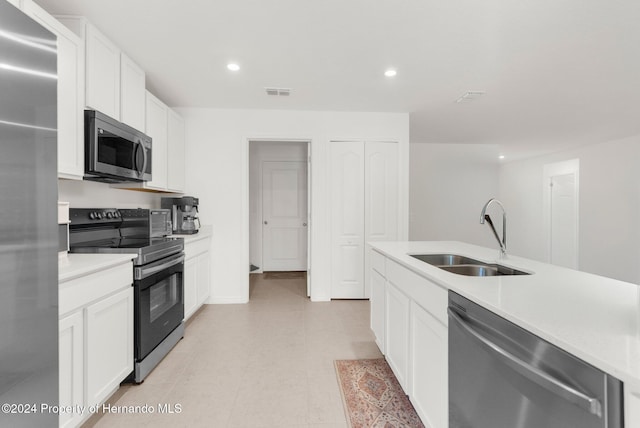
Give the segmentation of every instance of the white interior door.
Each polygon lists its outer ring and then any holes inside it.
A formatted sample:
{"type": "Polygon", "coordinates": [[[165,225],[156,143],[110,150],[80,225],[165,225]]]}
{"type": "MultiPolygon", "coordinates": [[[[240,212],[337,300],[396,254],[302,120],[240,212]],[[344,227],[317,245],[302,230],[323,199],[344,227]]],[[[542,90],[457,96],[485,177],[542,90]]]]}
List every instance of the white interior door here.
{"type": "Polygon", "coordinates": [[[577,160],[545,165],[544,174],[546,223],[548,240],[548,261],[552,264],[578,270],[578,174],[579,165],[577,160]]]}
{"type": "Polygon", "coordinates": [[[307,203],[307,173],[306,162],[292,161],[264,161],[263,166],[263,178],[262,182],[263,190],[263,271],[307,271],[307,224],[308,220],[307,203]]]}
{"type": "MultiPolygon", "coordinates": [[[[398,176],[398,144],[391,142],[365,142],[365,199],[364,204],[365,226],[365,243],[375,241],[393,241],[398,239],[398,176]]],[[[371,246],[366,245],[364,269],[364,294],[360,297],[370,298],[371,289],[370,280],[371,262],[371,246]]]]}
{"type": "Polygon", "coordinates": [[[364,184],[365,180],[364,167],[364,142],[331,142],[331,149],[330,184],[331,202],[331,217],[332,221],[331,232],[332,281],[331,292],[331,298],[364,298],[364,184]]]}

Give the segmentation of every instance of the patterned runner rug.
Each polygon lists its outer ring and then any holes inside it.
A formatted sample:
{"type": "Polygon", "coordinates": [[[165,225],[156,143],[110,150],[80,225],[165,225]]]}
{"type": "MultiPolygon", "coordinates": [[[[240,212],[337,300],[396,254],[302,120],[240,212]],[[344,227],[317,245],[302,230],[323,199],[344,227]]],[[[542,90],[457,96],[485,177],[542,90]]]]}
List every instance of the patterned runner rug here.
{"type": "Polygon", "coordinates": [[[387,363],[384,359],[363,359],[361,360],[336,360],[335,365],[338,379],[344,402],[347,420],[352,428],[423,428],[424,426],[387,363]]]}

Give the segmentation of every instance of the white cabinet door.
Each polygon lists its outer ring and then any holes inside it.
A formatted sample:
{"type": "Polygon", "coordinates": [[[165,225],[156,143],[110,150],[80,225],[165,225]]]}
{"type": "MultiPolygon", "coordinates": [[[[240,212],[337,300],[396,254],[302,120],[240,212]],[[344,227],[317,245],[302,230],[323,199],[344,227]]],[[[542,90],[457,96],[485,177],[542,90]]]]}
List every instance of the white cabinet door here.
{"type": "Polygon", "coordinates": [[[374,333],[376,343],[383,354],[385,353],[385,343],[384,339],[385,335],[385,279],[381,274],[374,270],[371,274],[370,278],[371,282],[370,315],[371,328],[374,333]]]}
{"type": "Polygon", "coordinates": [[[364,146],[362,142],[331,142],[330,149],[330,168],[331,218],[332,262],[331,273],[332,279],[331,298],[364,298],[364,187],[364,146]]]}
{"type": "Polygon", "coordinates": [[[210,252],[206,252],[199,255],[197,259],[197,264],[196,268],[197,272],[197,303],[198,309],[206,301],[210,293],[209,289],[210,285],[210,252]]]}
{"type": "Polygon", "coordinates": [[[123,53],[121,53],[120,106],[120,120],[124,123],[140,131],[144,131],[145,127],[146,91],[145,88],[145,72],[133,60],[123,53]]]}
{"type": "MultiPolygon", "coordinates": [[[[79,310],[64,318],[60,319],[59,324],[59,403],[61,407],[73,406],[79,408],[84,405],[84,324],[83,311],[79,310]]],[[[59,427],[76,427],[82,421],[83,415],[76,412],[61,413],[59,417],[59,427]]]]}
{"type": "Polygon", "coordinates": [[[169,190],[180,193],[184,192],[185,186],[185,127],[184,119],[174,111],[169,108],[168,113],[168,169],[167,186],[169,190]]]}
{"type": "Polygon", "coordinates": [[[410,398],[419,415],[427,427],[448,427],[448,345],[447,328],[429,313],[412,301],[411,306],[411,354],[410,358],[411,364],[411,384],[410,398]]]}
{"type": "Polygon", "coordinates": [[[8,2],[18,8],[20,8],[20,0],[7,0],[8,2]]]}
{"type": "Polygon", "coordinates": [[[91,24],[86,24],[86,31],[86,105],[118,120],[120,119],[120,49],[91,24]]]}
{"type": "Polygon", "coordinates": [[[365,255],[365,243],[370,241],[393,240],[398,239],[398,187],[399,183],[398,160],[398,144],[390,142],[341,142],[335,141],[330,143],[330,171],[332,254],[332,281],[331,298],[370,298],[370,282],[371,249],[367,247],[365,255]]]}
{"type": "Polygon", "coordinates": [[[86,312],[86,326],[87,402],[89,406],[102,403],[132,371],[134,355],[133,350],[133,287],[130,287],[87,307],[86,312]]]}
{"type": "Polygon", "coordinates": [[[640,427],[640,389],[634,389],[632,385],[632,387],[628,387],[625,384],[624,397],[625,421],[625,426],[632,427],[640,427]]]}
{"type": "Polygon", "coordinates": [[[210,253],[209,249],[211,240],[207,237],[199,240],[189,242],[185,244],[185,252],[186,256],[184,278],[184,292],[185,320],[191,317],[206,301],[210,293],[210,253]]]}
{"type": "Polygon", "coordinates": [[[197,281],[198,273],[197,264],[198,256],[185,259],[184,274],[184,278],[183,282],[184,286],[184,319],[187,320],[197,309],[198,302],[197,293],[197,281]]]}
{"type": "Polygon", "coordinates": [[[386,358],[389,364],[403,389],[408,392],[409,333],[409,321],[410,302],[409,298],[394,285],[387,280],[386,284],[385,307],[385,334],[386,358]]]}
{"type": "Polygon", "coordinates": [[[57,36],[57,61],[58,73],[57,86],[58,98],[57,102],[58,140],[58,176],[62,178],[82,180],[84,172],[84,136],[83,132],[84,90],[84,41],[47,12],[31,0],[24,0],[23,9],[25,13],[57,36]]]}
{"type": "Polygon", "coordinates": [[[147,182],[146,186],[151,189],[166,190],[167,184],[167,106],[160,100],[148,91],[146,93],[146,122],[145,133],[152,138],[152,181],[147,182]]]}
{"type": "MultiPolygon", "coordinates": [[[[364,242],[381,241],[393,241],[398,239],[398,187],[399,183],[398,164],[398,144],[387,142],[365,142],[365,198],[364,202],[365,230],[364,242]]],[[[370,282],[368,276],[371,270],[371,248],[367,246],[365,256],[364,270],[365,274],[365,282],[364,297],[369,297],[371,293],[369,286],[370,282]]]]}

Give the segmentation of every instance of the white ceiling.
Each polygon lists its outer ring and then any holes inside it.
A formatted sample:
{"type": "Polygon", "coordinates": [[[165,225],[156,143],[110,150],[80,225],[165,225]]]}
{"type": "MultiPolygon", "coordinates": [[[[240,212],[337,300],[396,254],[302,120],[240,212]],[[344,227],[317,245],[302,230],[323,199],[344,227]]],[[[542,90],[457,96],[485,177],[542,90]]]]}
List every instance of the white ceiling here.
{"type": "Polygon", "coordinates": [[[496,144],[510,159],[565,147],[610,140],[640,133],[640,0],[255,0],[35,0],[51,13],[85,15],[147,71],[147,87],[172,106],[235,108],[411,112],[411,142],[496,144]],[[478,100],[459,104],[454,101],[470,89],[487,92],[478,100]],[[291,97],[267,97],[264,87],[293,88],[291,97]],[[233,60],[243,67],[238,73],[229,72],[225,65],[233,60]],[[391,80],[382,74],[389,67],[397,68],[399,74],[391,80]]]}

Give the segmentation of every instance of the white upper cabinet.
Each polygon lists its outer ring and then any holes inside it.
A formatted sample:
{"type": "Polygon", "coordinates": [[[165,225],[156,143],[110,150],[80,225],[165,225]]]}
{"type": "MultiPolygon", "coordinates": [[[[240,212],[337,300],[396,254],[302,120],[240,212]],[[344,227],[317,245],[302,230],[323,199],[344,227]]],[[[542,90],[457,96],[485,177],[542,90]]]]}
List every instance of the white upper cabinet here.
{"type": "Polygon", "coordinates": [[[121,52],[120,63],[121,67],[120,78],[120,121],[142,132],[145,128],[145,105],[146,101],[145,80],[145,74],[144,70],[125,54],[121,52]]]}
{"type": "Polygon", "coordinates": [[[184,120],[150,92],[146,91],[146,116],[144,132],[152,138],[152,181],[141,183],[124,183],[112,184],[111,187],[119,188],[148,190],[161,192],[180,193],[184,192],[185,172],[185,133],[184,120]]]}
{"type": "Polygon", "coordinates": [[[168,112],[168,107],[160,100],[151,93],[147,91],[146,96],[146,122],[145,133],[152,138],[152,176],[153,180],[145,183],[147,188],[161,190],[166,190],[168,174],[167,170],[168,148],[168,128],[167,124],[168,112]]]}
{"type": "Polygon", "coordinates": [[[185,126],[184,119],[170,108],[168,114],[168,181],[167,186],[169,190],[177,192],[183,192],[185,187],[185,126]]]}
{"type": "Polygon", "coordinates": [[[57,36],[58,98],[57,102],[58,126],[58,174],[59,178],[76,179],[82,179],[84,171],[84,146],[83,123],[84,97],[84,44],[82,39],[38,5],[32,0],[24,0],[22,6],[25,13],[57,36]]]}
{"type": "Polygon", "coordinates": [[[85,35],[86,51],[86,106],[99,111],[116,119],[120,119],[120,49],[115,45],[94,26],[87,22],[85,35]]]}
{"type": "MultiPolygon", "coordinates": [[[[60,15],[51,21],[79,45],[75,52],[77,60],[73,62],[77,67],[75,75],[68,70],[71,66],[71,58],[58,67],[64,72],[63,82],[59,84],[60,102],[65,103],[58,108],[64,118],[72,112],[77,134],[77,144],[67,147],[66,141],[72,140],[60,134],[62,144],[60,157],[61,178],[82,178],[84,171],[84,153],[83,114],[84,107],[97,110],[149,135],[152,139],[152,181],[143,183],[115,183],[111,187],[178,193],[183,193],[185,184],[185,123],[181,116],[167,107],[163,102],[145,89],[146,79],[144,70],[114,44],[84,17],[60,15]],[[71,106],[72,95],[77,107],[71,106]],[[67,162],[73,164],[75,169],[66,166],[67,162]]],[[[70,44],[62,39],[61,52],[69,52],[64,58],[74,52],[70,44]]],[[[71,119],[65,119],[66,124],[64,129],[71,129],[71,119]]],[[[34,10],[44,11],[34,4],[34,10]]],[[[24,0],[32,4],[34,0],[24,0]]]]}

